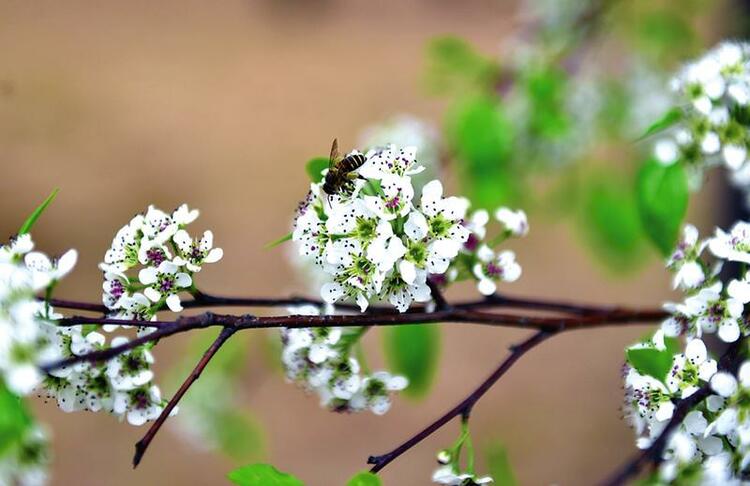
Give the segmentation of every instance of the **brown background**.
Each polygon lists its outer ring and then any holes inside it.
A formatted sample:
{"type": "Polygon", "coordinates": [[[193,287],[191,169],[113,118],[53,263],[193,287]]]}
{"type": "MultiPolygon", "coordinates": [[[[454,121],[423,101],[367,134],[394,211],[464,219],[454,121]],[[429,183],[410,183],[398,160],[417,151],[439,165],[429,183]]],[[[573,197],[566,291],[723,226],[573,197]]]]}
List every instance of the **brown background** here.
{"type": "MultiPolygon", "coordinates": [[[[202,286],[216,293],[278,295],[301,291],[281,250],[263,251],[262,244],[286,232],[292,210],[305,191],[304,161],[324,151],[334,135],[348,147],[362,127],[397,112],[411,112],[438,120],[443,104],[425,96],[420,86],[425,42],[435,35],[454,32],[491,53],[516,26],[516,5],[511,2],[346,2],[342,1],[212,2],[34,2],[0,1],[0,234],[11,235],[28,211],[55,186],[63,190],[34,233],[41,247],[53,254],[74,246],[82,254],[77,272],[62,285],[58,295],[89,300],[99,299],[100,275],[96,267],[117,228],[150,202],[169,209],[185,201],[203,211],[195,229],[212,228],[225,260],[200,274],[202,286]]],[[[479,442],[496,438],[505,441],[522,484],[585,484],[600,478],[633,451],[632,433],[620,419],[622,347],[647,330],[646,326],[564,334],[525,357],[476,408],[471,425],[479,442]]],[[[240,395],[263,424],[267,434],[268,461],[301,477],[310,486],[338,485],[363,466],[368,455],[385,452],[453,404],[493,368],[510,344],[523,337],[520,331],[445,326],[443,359],[434,392],[421,404],[399,400],[386,417],[333,415],[270,370],[254,346],[240,395]]],[[[53,484],[99,485],[166,484],[222,484],[231,462],[199,451],[166,427],[137,471],[129,467],[133,444],[143,431],[101,414],[63,414],[53,405],[34,404],[54,433],[53,484]]],[[[650,305],[670,296],[668,277],[656,259],[647,270],[628,279],[615,280],[589,259],[567,226],[543,219],[532,222],[532,233],[518,250],[525,276],[511,289],[517,294],[576,299],[582,301],[650,305]]],[[[385,484],[428,484],[437,449],[454,441],[458,425],[450,425],[384,470],[385,484]]],[[[705,193],[693,203],[693,221],[716,221],[718,208],[705,193]]],[[[160,365],[176,361],[185,342],[182,338],[161,345],[156,353],[160,365]]],[[[369,335],[367,345],[377,350],[377,335],[369,335]]]]}

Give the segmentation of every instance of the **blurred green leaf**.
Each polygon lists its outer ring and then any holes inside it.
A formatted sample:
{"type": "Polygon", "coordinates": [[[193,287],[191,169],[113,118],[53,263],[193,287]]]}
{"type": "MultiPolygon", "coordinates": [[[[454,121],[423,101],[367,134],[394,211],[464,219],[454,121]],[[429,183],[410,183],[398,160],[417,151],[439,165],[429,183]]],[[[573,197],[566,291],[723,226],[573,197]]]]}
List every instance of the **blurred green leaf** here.
{"type": "Polygon", "coordinates": [[[236,460],[245,460],[262,457],[264,449],[264,435],[260,426],[248,413],[243,413],[232,408],[227,408],[213,413],[210,425],[214,428],[216,441],[220,450],[228,456],[236,460]]]}
{"type": "Polygon", "coordinates": [[[679,122],[683,117],[683,111],[676,107],[670,110],[666,113],[658,120],[648,127],[648,128],[638,139],[639,141],[664,130],[679,122]]]}
{"type": "Polygon", "coordinates": [[[506,447],[498,441],[494,441],[485,447],[486,455],[486,460],[489,470],[489,474],[494,480],[494,486],[515,486],[517,481],[508,456],[506,447]]]}
{"type": "Polygon", "coordinates": [[[412,325],[386,327],[382,334],[386,360],[390,369],[395,373],[404,375],[409,381],[409,385],[401,394],[411,398],[421,398],[428,392],[432,384],[436,370],[440,351],[440,329],[437,325],[427,324],[416,324],[412,325]]]}
{"type": "Polygon", "coordinates": [[[25,433],[32,423],[32,418],[21,398],[9,391],[2,381],[0,381],[0,456],[20,441],[25,433]]]}
{"type": "Polygon", "coordinates": [[[568,76],[563,70],[554,67],[528,72],[525,80],[527,93],[531,106],[529,110],[530,114],[529,127],[532,133],[545,138],[554,139],[566,134],[569,130],[571,122],[566,107],[568,76]]]}
{"type": "Polygon", "coordinates": [[[381,482],[380,478],[376,475],[368,471],[364,471],[359,473],[354,476],[347,482],[347,486],[381,486],[381,482]]]}
{"type": "Polygon", "coordinates": [[[650,376],[662,382],[666,379],[667,373],[671,370],[673,355],[670,349],[660,350],[653,348],[633,348],[626,351],[627,360],[633,368],[641,374],[650,376]]]}
{"type": "MultiPolygon", "coordinates": [[[[641,48],[658,56],[663,55],[665,51],[671,51],[673,56],[682,57],[690,55],[698,43],[697,37],[688,19],[677,9],[664,8],[643,13],[635,23],[636,39],[641,48]]],[[[674,2],[678,5],[684,2],[674,2]]]]}
{"type": "Polygon", "coordinates": [[[644,231],[659,250],[665,256],[669,255],[673,250],[678,238],[679,230],[687,209],[688,201],[688,186],[686,174],[681,164],[664,165],[654,160],[649,160],[643,164],[638,174],[636,192],[639,211],[644,231]]]}
{"type": "Polygon", "coordinates": [[[598,173],[589,177],[581,189],[581,235],[600,261],[614,271],[626,273],[635,269],[644,261],[644,238],[639,215],[631,184],[623,183],[623,175],[598,173]]]}
{"type": "Polygon", "coordinates": [[[26,220],[23,224],[19,230],[18,234],[20,235],[28,233],[32,228],[41,215],[57,196],[59,189],[54,189],[50,195],[38,206],[26,220]]]}
{"type": "Polygon", "coordinates": [[[265,464],[253,464],[236,469],[228,474],[228,478],[234,483],[240,486],[304,486],[304,482],[289,474],[281,472],[271,465],[265,464]]]}
{"type": "Polygon", "coordinates": [[[460,163],[459,170],[464,191],[477,207],[493,208],[503,203],[508,203],[517,199],[519,178],[510,176],[512,172],[509,163],[509,157],[512,149],[513,133],[511,125],[498,105],[498,99],[492,96],[473,96],[459,101],[450,109],[446,116],[446,135],[460,163]]]}
{"type": "Polygon", "coordinates": [[[478,91],[491,87],[498,77],[499,67],[495,61],[475,51],[473,47],[465,41],[459,38],[451,36],[432,38],[427,47],[427,68],[425,76],[426,85],[429,90],[436,93],[447,93],[452,92],[463,94],[469,91],[478,91]]]}
{"type": "Polygon", "coordinates": [[[317,157],[310,160],[306,163],[306,171],[310,178],[312,183],[319,183],[323,178],[322,171],[328,168],[329,164],[329,158],[325,157],[317,157]]]}
{"type": "Polygon", "coordinates": [[[292,240],[293,236],[293,232],[289,232],[289,233],[279,238],[278,239],[268,243],[263,247],[267,249],[273,248],[280,245],[281,244],[286,242],[292,240]]]}

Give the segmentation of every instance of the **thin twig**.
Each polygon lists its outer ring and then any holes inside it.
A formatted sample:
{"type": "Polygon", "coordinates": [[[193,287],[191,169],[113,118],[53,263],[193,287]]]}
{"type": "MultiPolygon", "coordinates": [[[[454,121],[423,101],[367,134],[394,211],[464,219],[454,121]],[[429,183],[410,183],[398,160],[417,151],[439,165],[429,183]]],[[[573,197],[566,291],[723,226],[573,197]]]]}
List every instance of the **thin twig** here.
{"type": "Polygon", "coordinates": [[[442,427],[458,415],[468,418],[472,408],[477,402],[513,365],[519,359],[527,352],[548,338],[555,334],[555,332],[539,331],[521,343],[512,347],[510,353],[494,372],[462,401],[425,428],[388,453],[377,456],[370,456],[367,462],[374,465],[370,471],[376,473],[384,468],[391,462],[442,427]]]}
{"type": "Polygon", "coordinates": [[[150,444],[162,426],[173,410],[191,386],[200,376],[207,365],[225,342],[236,332],[236,329],[231,327],[224,327],[215,340],[206,351],[191,373],[187,377],[175,394],[169,401],[159,416],[154,422],[140,441],[135,444],[135,453],[133,459],[133,468],[137,467],[150,444]]]}

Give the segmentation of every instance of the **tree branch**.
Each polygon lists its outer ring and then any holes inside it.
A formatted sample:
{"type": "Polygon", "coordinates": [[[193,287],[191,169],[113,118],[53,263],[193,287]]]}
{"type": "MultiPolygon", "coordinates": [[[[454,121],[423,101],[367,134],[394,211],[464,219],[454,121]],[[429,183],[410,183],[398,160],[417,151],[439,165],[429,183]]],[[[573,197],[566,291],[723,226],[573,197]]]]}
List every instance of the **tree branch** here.
{"type": "MultiPolygon", "coordinates": [[[[506,296],[501,294],[495,294],[479,299],[453,303],[451,307],[466,309],[475,309],[493,307],[559,312],[576,315],[582,315],[598,313],[611,313],[619,308],[608,306],[595,306],[562,301],[538,299],[530,299],[506,296]]],[[[311,305],[322,307],[326,304],[318,299],[296,296],[285,298],[237,297],[218,296],[201,292],[195,291],[192,299],[182,302],[184,308],[239,307],[284,307],[304,305],[311,305]]],[[[49,299],[49,305],[63,309],[81,310],[105,314],[110,311],[103,304],[60,299],[49,299]]],[[[385,313],[390,314],[398,312],[391,307],[375,305],[368,308],[369,313],[385,313]]],[[[349,304],[337,304],[335,308],[360,312],[357,306],[349,304]]],[[[425,308],[416,304],[412,309],[417,310],[425,308]]],[[[41,296],[39,300],[45,300],[41,296]]]]}
{"type": "Polygon", "coordinates": [[[187,377],[175,394],[169,401],[159,416],[140,441],[135,444],[135,453],[133,459],[133,468],[137,467],[150,444],[164,423],[178,403],[192,385],[200,376],[207,365],[221,347],[237,330],[232,327],[224,327],[215,340],[206,351],[191,373],[187,377]]]}
{"type": "Polygon", "coordinates": [[[650,309],[641,310],[631,309],[615,309],[608,313],[599,313],[574,317],[523,316],[452,308],[429,313],[416,311],[403,313],[307,316],[298,315],[259,317],[248,315],[237,316],[208,313],[180,318],[174,321],[147,321],[106,319],[82,316],[64,318],[57,321],[60,326],[91,324],[98,325],[111,324],[140,327],[157,327],[155,331],[118,346],[67,358],[40,367],[46,372],[81,362],[94,362],[105,361],[146,343],[158,341],[162,338],[196,329],[211,327],[232,327],[238,330],[272,328],[354,327],[363,326],[387,326],[426,323],[461,323],[543,330],[549,332],[623,324],[642,323],[660,320],[667,316],[666,311],[650,309]]]}
{"type": "Polygon", "coordinates": [[[542,342],[556,333],[558,331],[539,331],[521,343],[511,347],[511,351],[507,358],[503,360],[496,370],[461,402],[425,428],[388,453],[377,456],[370,456],[367,462],[374,465],[370,471],[376,473],[381,470],[394,460],[458,416],[468,417],[474,405],[513,365],[523,355],[542,342]]]}

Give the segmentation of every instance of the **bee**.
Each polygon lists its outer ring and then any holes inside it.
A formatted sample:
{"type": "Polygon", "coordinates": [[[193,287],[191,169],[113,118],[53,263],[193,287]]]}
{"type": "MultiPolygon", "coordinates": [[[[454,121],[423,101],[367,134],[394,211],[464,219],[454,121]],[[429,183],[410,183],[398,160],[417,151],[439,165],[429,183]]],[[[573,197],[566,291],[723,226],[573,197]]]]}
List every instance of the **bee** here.
{"type": "Polygon", "coordinates": [[[329,160],[329,167],[322,188],[325,193],[331,196],[343,191],[350,192],[354,189],[354,180],[359,176],[353,172],[365,163],[366,159],[364,155],[359,153],[349,155],[341,159],[338,152],[338,144],[337,139],[333,139],[329,160]]]}

